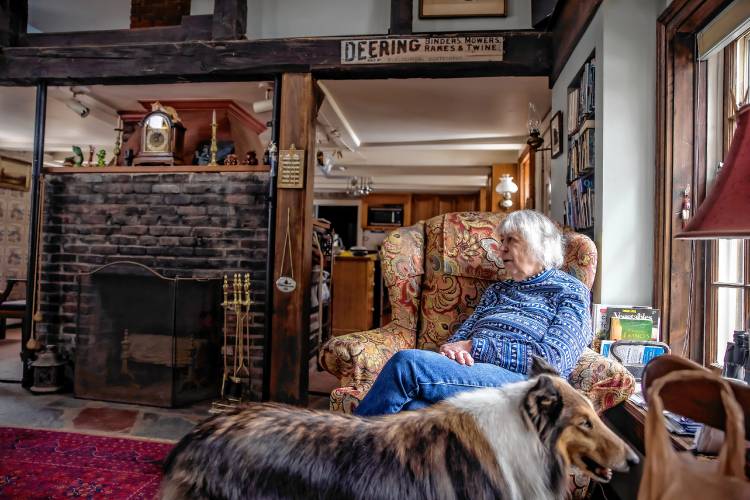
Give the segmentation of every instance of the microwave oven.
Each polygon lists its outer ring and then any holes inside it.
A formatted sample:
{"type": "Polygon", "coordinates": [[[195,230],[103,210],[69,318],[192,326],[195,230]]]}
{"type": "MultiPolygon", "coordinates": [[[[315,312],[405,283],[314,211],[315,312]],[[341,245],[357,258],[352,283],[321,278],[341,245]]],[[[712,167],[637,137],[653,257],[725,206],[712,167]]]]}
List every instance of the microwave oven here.
{"type": "Polygon", "coordinates": [[[370,206],[367,210],[367,226],[391,226],[398,227],[403,226],[403,214],[404,210],[403,205],[383,205],[379,206],[370,206]]]}

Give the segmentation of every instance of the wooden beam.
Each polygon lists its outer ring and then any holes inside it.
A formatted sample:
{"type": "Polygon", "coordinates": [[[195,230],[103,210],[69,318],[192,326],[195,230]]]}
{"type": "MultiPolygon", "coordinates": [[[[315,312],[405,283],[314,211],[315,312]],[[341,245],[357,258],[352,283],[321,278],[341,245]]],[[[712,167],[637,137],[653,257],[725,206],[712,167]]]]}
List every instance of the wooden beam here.
{"type": "Polygon", "coordinates": [[[274,270],[273,283],[281,276],[291,276],[292,272],[297,285],[293,291],[286,293],[276,289],[273,295],[269,399],[273,401],[303,405],[307,404],[308,370],[308,344],[311,276],[312,268],[312,230],[313,186],[316,161],[314,153],[315,139],[316,96],[313,76],[308,73],[288,73],[283,75],[281,84],[280,135],[280,150],[289,149],[293,143],[297,149],[305,149],[304,187],[300,189],[276,188],[276,205],[274,270]]]}
{"type": "Polygon", "coordinates": [[[569,58],[589,25],[602,1],[603,0],[567,0],[559,8],[559,12],[553,21],[552,31],[553,35],[552,46],[552,67],[550,77],[550,88],[553,86],[569,58]]]}
{"type": "Polygon", "coordinates": [[[536,29],[545,29],[551,22],[556,10],[562,2],[562,0],[531,0],[532,26],[536,29]]]}
{"type": "Polygon", "coordinates": [[[28,14],[28,0],[0,0],[0,47],[6,47],[16,45],[20,37],[26,33],[28,14]]]}
{"type": "Polygon", "coordinates": [[[247,27],[247,0],[214,0],[214,6],[212,30],[214,40],[233,40],[245,38],[247,27]]]}
{"type": "Polygon", "coordinates": [[[413,0],[391,0],[390,5],[390,25],[389,34],[394,35],[411,34],[413,30],[413,0]]]}
{"type": "MultiPolygon", "coordinates": [[[[535,32],[499,31],[483,33],[459,33],[440,36],[504,36],[504,60],[491,62],[453,63],[418,63],[341,65],[341,42],[355,37],[306,38],[210,42],[152,43],[135,43],[65,47],[32,47],[38,35],[27,35],[28,47],[12,47],[0,52],[0,85],[31,85],[43,80],[52,85],[111,83],[152,83],[168,81],[195,81],[245,79],[249,77],[265,78],[281,72],[313,72],[317,78],[385,78],[497,76],[548,76],[551,66],[551,34],[535,32]]],[[[411,37],[398,35],[372,38],[395,40],[411,37]]]]}
{"type": "Polygon", "coordinates": [[[161,44],[210,39],[212,34],[212,15],[200,15],[198,16],[183,16],[181,25],[146,28],[72,32],[68,33],[39,33],[24,35],[18,42],[18,46],[49,47],[67,47],[100,45],[119,45],[139,43],[161,44]]]}

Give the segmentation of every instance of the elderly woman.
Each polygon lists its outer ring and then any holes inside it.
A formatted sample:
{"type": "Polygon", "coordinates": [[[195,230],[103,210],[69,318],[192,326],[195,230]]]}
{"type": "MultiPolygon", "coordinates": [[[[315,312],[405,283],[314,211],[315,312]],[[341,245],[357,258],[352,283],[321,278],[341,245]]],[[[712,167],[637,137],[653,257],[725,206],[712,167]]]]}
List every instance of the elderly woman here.
{"type": "Polygon", "coordinates": [[[592,339],[589,308],[589,290],[580,281],[559,269],[563,262],[563,236],[553,222],[540,213],[528,209],[509,213],[500,225],[501,245],[499,250],[509,279],[497,282],[488,287],[473,313],[442,346],[439,353],[423,350],[405,350],[397,352],[387,363],[355,413],[362,416],[378,415],[422,408],[462,391],[483,387],[496,387],[526,379],[533,355],[542,357],[565,377],[570,374],[582,352],[592,339]]]}

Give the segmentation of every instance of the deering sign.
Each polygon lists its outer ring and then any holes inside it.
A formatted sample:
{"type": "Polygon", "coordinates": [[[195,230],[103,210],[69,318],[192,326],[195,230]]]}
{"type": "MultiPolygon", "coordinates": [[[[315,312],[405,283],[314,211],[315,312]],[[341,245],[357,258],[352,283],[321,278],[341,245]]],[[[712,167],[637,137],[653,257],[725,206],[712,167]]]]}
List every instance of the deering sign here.
{"type": "Polygon", "coordinates": [[[497,36],[478,36],[444,37],[434,37],[376,38],[345,40],[341,41],[341,64],[348,64],[426,63],[441,62],[462,62],[503,61],[503,37],[497,36]]]}

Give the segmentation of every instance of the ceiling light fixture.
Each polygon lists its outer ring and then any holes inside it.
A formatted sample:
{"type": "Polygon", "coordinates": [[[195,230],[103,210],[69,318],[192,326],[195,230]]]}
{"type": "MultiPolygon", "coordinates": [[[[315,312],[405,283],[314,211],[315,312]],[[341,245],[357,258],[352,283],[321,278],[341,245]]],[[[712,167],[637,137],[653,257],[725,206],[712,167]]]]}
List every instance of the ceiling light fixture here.
{"type": "Polygon", "coordinates": [[[73,111],[82,118],[86,118],[90,112],[90,108],[81,102],[78,98],[79,95],[87,93],[88,89],[85,87],[71,87],[70,90],[72,94],[71,98],[65,101],[66,106],[73,111]]]}
{"type": "Polygon", "coordinates": [[[270,96],[270,95],[273,90],[271,86],[265,83],[259,85],[263,88],[265,92],[265,99],[253,102],[252,105],[253,111],[257,114],[269,112],[273,110],[273,101],[270,96]]]}

